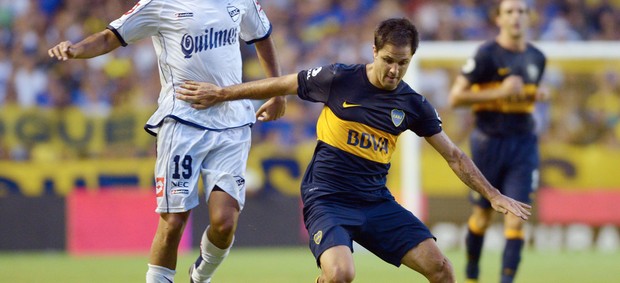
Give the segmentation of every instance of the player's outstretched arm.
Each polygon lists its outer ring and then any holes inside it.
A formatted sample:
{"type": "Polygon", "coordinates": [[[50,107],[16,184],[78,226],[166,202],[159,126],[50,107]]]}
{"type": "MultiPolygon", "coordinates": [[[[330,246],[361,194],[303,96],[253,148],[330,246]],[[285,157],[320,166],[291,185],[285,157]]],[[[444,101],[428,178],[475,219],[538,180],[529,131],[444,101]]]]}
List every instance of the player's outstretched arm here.
{"type": "Polygon", "coordinates": [[[297,93],[298,84],[297,79],[297,74],[290,74],[283,76],[263,79],[222,88],[210,83],[202,82],[188,81],[182,84],[176,91],[176,97],[191,104],[194,109],[205,109],[217,103],[234,100],[245,99],[263,99],[297,93]]]}
{"type": "Polygon", "coordinates": [[[91,35],[79,42],[75,44],[69,41],[64,41],[49,49],[48,54],[51,58],[55,58],[58,60],[65,61],[69,59],[82,59],[95,57],[109,52],[121,46],[121,43],[114,33],[108,29],[102,31],[91,35]]]}
{"type": "Polygon", "coordinates": [[[458,75],[450,91],[449,98],[450,105],[454,108],[464,106],[469,106],[476,103],[491,101],[506,97],[512,96],[519,97],[524,95],[522,77],[511,75],[505,78],[500,86],[496,88],[492,88],[476,91],[472,91],[472,85],[468,79],[462,75],[458,75]]]}
{"type": "Polygon", "coordinates": [[[517,201],[503,195],[495,188],[487,180],[478,169],[470,158],[450,140],[448,136],[443,131],[430,137],[425,138],[444,158],[448,163],[451,168],[456,174],[467,186],[476,191],[490,201],[493,208],[497,211],[504,214],[511,213],[525,220],[531,215],[531,206],[517,201]]]}
{"type": "MultiPolygon", "coordinates": [[[[266,39],[256,42],[255,45],[259,61],[268,77],[276,77],[281,75],[279,63],[277,59],[275,45],[271,37],[266,38],[266,39]]],[[[284,115],[286,110],[286,96],[278,96],[270,99],[260,106],[256,113],[257,119],[261,121],[270,121],[278,119],[284,115]]]]}

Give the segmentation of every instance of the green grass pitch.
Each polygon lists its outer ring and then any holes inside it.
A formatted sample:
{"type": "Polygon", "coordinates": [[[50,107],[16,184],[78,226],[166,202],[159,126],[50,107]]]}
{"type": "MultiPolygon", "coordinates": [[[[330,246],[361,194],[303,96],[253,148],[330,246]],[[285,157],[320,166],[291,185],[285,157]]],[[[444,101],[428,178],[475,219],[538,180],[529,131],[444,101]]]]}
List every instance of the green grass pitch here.
{"type": "MultiPolygon", "coordinates": [[[[54,282],[71,283],[100,283],[144,282],[147,255],[70,256],[66,254],[53,252],[47,253],[0,253],[0,282],[25,283],[35,282],[40,283],[54,282]]],[[[214,283],[312,283],[319,273],[310,251],[302,247],[294,248],[235,248],[214,276],[214,283]]],[[[517,281],[527,283],[563,283],[582,282],[595,283],[620,282],[620,253],[580,252],[541,252],[526,250],[517,281]]],[[[406,267],[396,268],[381,261],[367,251],[354,252],[356,267],[356,282],[362,283],[379,282],[427,282],[423,277],[406,267]]],[[[500,252],[485,252],[482,262],[482,282],[498,282],[500,252]]],[[[188,282],[187,268],[194,261],[197,251],[180,255],[175,282],[188,282]]],[[[463,283],[463,272],[464,254],[459,251],[450,251],[446,253],[454,265],[458,280],[463,283]]]]}

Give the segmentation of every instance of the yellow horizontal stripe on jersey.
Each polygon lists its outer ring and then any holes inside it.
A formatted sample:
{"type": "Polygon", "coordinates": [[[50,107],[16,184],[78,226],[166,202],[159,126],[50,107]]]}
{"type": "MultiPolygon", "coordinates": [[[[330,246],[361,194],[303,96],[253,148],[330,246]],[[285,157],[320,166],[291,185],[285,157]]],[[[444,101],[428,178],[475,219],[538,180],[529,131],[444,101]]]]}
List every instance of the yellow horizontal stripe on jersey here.
{"type": "Polygon", "coordinates": [[[324,107],[317,121],[317,138],[322,141],[334,147],[362,158],[380,163],[386,164],[390,162],[392,154],[395,148],[398,136],[374,128],[358,122],[348,121],[338,118],[328,107],[324,107]]]}
{"type": "MultiPolygon", "coordinates": [[[[537,86],[534,84],[525,84],[524,89],[525,97],[520,100],[516,100],[513,98],[505,98],[492,101],[477,103],[472,106],[473,111],[489,111],[505,113],[532,113],[534,110],[534,106],[537,90],[537,86]]],[[[501,86],[501,82],[491,82],[493,83],[476,84],[472,86],[472,91],[476,92],[487,89],[495,89],[501,86]]]]}

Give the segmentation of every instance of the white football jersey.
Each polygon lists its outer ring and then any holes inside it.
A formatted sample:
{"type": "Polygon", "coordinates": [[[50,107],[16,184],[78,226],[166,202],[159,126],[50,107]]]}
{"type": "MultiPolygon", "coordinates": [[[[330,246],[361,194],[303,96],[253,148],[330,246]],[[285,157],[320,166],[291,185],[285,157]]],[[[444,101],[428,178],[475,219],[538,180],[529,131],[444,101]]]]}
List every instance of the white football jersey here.
{"type": "Polygon", "coordinates": [[[230,101],[221,103],[204,110],[196,110],[190,107],[188,103],[175,98],[175,90],[184,82],[189,80],[213,83],[221,87],[242,83],[242,65],[239,38],[249,43],[268,37],[271,32],[271,25],[257,0],[141,0],[130,10],[107,27],[114,32],[124,46],[151,35],[157,57],[162,88],[158,100],[158,108],[148,121],[145,128],[155,135],[164,118],[168,117],[176,119],[185,124],[205,129],[218,130],[243,126],[254,123],[255,119],[253,106],[249,100],[230,101]]]}

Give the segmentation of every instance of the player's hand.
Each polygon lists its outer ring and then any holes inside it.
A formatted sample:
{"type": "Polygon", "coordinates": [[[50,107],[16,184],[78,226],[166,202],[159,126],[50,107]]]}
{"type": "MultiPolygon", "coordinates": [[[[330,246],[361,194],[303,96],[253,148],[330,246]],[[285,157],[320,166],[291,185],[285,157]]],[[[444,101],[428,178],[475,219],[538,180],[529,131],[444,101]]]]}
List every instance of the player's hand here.
{"type": "Polygon", "coordinates": [[[58,60],[65,61],[72,58],[75,58],[75,54],[72,46],[73,46],[72,42],[68,41],[64,41],[60,43],[53,47],[48,50],[48,54],[51,58],[55,58],[54,57],[58,60]]]}
{"type": "Polygon", "coordinates": [[[501,194],[499,194],[489,199],[494,210],[495,210],[501,213],[506,214],[510,213],[524,220],[527,220],[531,214],[531,206],[527,204],[520,202],[508,197],[501,194]]]}
{"type": "Polygon", "coordinates": [[[551,97],[550,90],[543,86],[541,86],[537,88],[536,97],[536,101],[548,101],[551,97]]]}
{"type": "Polygon", "coordinates": [[[205,109],[217,103],[224,101],[223,97],[221,94],[222,88],[219,87],[213,84],[204,82],[186,81],[177,88],[176,93],[176,98],[190,103],[191,107],[200,110],[205,109]]]}
{"type": "Polygon", "coordinates": [[[280,118],[285,114],[286,108],[286,99],[283,95],[278,97],[274,97],[270,99],[260,106],[260,107],[256,113],[256,117],[259,121],[263,121],[263,122],[276,120],[280,118]]]}
{"type": "Polygon", "coordinates": [[[514,75],[510,75],[503,80],[501,85],[502,95],[504,97],[517,97],[524,96],[524,86],[523,79],[519,76],[514,75]]]}

